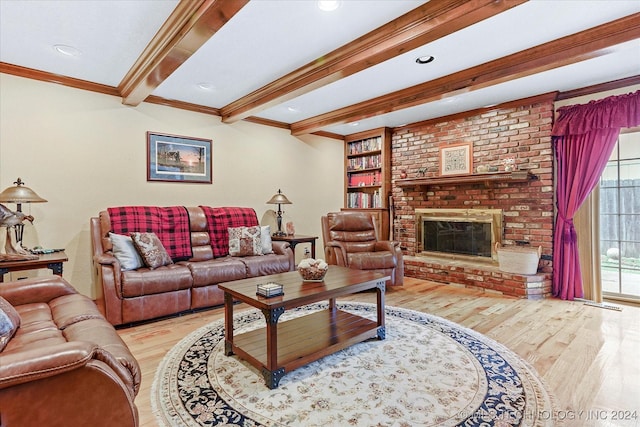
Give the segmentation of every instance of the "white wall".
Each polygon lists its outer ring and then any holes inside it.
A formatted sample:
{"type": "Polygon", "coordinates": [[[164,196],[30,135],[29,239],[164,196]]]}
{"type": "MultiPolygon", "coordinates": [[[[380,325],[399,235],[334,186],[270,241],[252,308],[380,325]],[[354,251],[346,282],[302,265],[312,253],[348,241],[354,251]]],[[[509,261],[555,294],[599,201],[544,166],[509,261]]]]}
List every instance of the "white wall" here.
{"type": "Polygon", "coordinates": [[[317,256],[322,256],[320,216],[343,205],[343,141],[314,136],[294,137],[285,130],[243,122],[226,125],[218,117],[145,103],[135,107],[123,106],[119,98],[0,73],[0,191],[9,186],[19,177],[48,202],[23,206],[23,210],[34,215],[35,223],[25,227],[25,244],[29,247],[65,248],[70,261],[64,264],[64,276],[81,292],[94,298],[97,294],[92,277],[89,218],[107,207],[132,204],[165,206],[174,205],[247,206],[255,209],[264,224],[272,221],[272,206],[264,203],[280,188],[294,204],[285,206],[285,221],[293,221],[298,234],[318,235],[317,256]],[[213,139],[213,184],[146,182],[146,131],[213,139]]]}

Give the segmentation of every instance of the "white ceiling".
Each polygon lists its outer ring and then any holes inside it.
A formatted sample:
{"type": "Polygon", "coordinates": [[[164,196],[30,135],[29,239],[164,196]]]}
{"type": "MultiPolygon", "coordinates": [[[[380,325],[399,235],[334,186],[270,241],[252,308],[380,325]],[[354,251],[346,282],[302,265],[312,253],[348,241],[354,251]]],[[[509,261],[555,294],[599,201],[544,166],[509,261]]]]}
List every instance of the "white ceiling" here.
{"type": "MultiPolygon", "coordinates": [[[[220,109],[307,64],[322,61],[323,56],[422,5],[425,1],[383,0],[343,0],[337,11],[325,12],[318,9],[314,0],[252,0],[242,8],[189,58],[150,93],[158,97],[220,109]],[[208,82],[212,87],[206,90],[197,86],[208,82]]],[[[291,124],[456,73],[567,36],[632,15],[640,13],[640,1],[556,0],[532,0],[334,82],[316,85],[298,96],[264,107],[253,113],[253,117],[291,124]],[[431,54],[436,60],[426,65],[416,64],[415,58],[431,54]]],[[[0,0],[0,62],[117,88],[179,2],[175,0],[0,0]],[[64,56],[52,47],[59,44],[71,46],[81,51],[78,56],[64,56]]],[[[610,47],[607,52],[572,64],[482,87],[458,91],[444,91],[439,99],[367,118],[356,117],[357,126],[348,119],[324,124],[316,129],[342,135],[384,126],[393,127],[555,91],[568,91],[640,75],[640,38],[610,47]]]]}

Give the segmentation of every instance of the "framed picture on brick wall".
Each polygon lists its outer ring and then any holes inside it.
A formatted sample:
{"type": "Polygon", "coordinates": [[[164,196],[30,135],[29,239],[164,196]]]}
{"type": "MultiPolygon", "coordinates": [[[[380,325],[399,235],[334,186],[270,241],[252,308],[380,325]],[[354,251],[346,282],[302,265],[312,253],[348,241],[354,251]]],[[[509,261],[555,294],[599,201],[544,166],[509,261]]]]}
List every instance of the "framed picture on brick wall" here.
{"type": "Polygon", "coordinates": [[[473,143],[465,143],[461,144],[451,145],[440,148],[440,176],[471,174],[473,169],[473,143]]]}

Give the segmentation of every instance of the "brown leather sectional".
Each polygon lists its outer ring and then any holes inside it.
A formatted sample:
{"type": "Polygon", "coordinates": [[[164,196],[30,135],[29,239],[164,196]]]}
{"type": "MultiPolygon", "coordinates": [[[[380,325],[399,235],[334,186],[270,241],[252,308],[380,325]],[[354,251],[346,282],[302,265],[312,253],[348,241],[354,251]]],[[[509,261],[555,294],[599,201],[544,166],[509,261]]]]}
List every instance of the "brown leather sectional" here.
{"type": "Polygon", "coordinates": [[[128,427],[138,425],[138,411],[133,401],[139,389],[141,377],[138,363],[112,326],[104,318],[90,299],[80,294],[60,276],[1,283],[0,294],[15,310],[19,316],[19,325],[0,354],[0,425],[25,427],[56,426],[128,427]]]}
{"type": "Polygon", "coordinates": [[[102,297],[97,299],[98,303],[103,305],[106,318],[112,325],[123,325],[179,313],[195,309],[223,305],[223,292],[218,289],[218,284],[234,280],[295,270],[294,253],[287,242],[272,241],[273,253],[268,255],[236,257],[230,256],[214,258],[205,212],[199,207],[187,207],[193,255],[190,259],[154,269],[144,267],[136,270],[122,271],[118,262],[111,252],[112,247],[109,233],[112,229],[108,211],[101,211],[98,216],[90,219],[93,259],[97,280],[103,293],[102,297]]]}

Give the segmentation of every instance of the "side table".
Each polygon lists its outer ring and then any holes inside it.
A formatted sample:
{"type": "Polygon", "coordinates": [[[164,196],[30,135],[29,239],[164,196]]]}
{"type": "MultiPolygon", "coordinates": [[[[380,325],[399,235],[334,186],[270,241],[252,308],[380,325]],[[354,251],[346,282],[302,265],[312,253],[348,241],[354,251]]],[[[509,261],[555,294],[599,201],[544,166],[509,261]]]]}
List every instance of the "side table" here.
{"type": "Polygon", "coordinates": [[[300,243],[310,243],[311,247],[311,255],[315,260],[315,253],[316,255],[315,247],[315,243],[318,238],[317,236],[295,235],[288,235],[286,236],[272,236],[272,240],[277,241],[285,241],[289,243],[291,247],[294,252],[294,261],[295,259],[295,246],[300,243]]]}
{"type": "Polygon", "coordinates": [[[64,251],[54,252],[54,253],[39,255],[38,259],[28,260],[24,260],[0,261],[0,283],[4,281],[4,274],[15,271],[38,269],[45,268],[51,269],[54,275],[62,276],[63,270],[63,263],[69,260],[64,251]]]}

